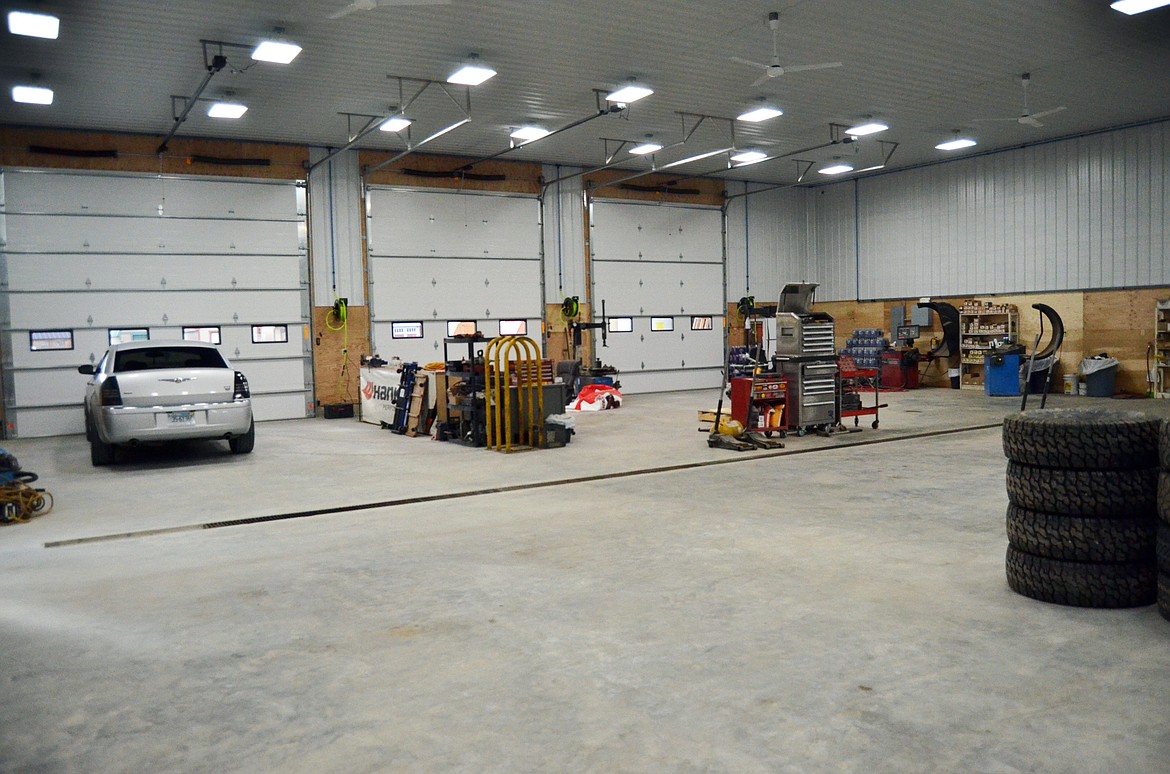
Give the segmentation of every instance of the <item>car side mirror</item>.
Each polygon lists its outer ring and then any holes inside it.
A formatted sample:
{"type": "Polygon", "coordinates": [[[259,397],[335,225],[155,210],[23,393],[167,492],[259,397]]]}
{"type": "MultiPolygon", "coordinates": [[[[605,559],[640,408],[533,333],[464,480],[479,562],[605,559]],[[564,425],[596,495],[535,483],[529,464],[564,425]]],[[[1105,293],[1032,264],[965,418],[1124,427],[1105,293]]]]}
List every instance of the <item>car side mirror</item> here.
{"type": "Polygon", "coordinates": [[[86,375],[95,375],[95,369],[92,364],[85,364],[78,367],[78,373],[86,375]]]}

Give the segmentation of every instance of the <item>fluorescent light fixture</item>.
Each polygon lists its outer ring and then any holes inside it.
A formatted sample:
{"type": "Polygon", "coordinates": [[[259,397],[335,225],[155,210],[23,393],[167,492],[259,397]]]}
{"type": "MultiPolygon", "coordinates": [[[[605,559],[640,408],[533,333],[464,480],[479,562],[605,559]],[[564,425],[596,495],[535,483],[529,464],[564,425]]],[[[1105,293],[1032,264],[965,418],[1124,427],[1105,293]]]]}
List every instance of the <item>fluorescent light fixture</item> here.
{"type": "Polygon", "coordinates": [[[284,64],[290,64],[303,49],[299,46],[292,43],[275,41],[263,41],[252,51],[251,58],[255,60],[284,64]]]}
{"type": "Polygon", "coordinates": [[[889,127],[884,124],[876,122],[868,122],[845,129],[845,134],[856,137],[861,136],[865,136],[887,130],[889,127]]]}
{"type": "Polygon", "coordinates": [[[632,147],[629,151],[629,153],[635,155],[645,155],[657,152],[662,149],[663,146],[656,143],[648,142],[632,147]]]}
{"type": "Polygon", "coordinates": [[[940,143],[934,147],[939,150],[950,151],[975,146],[977,143],[973,140],[965,138],[958,138],[956,139],[940,143]]]}
{"type": "Polygon", "coordinates": [[[511,138],[522,141],[522,143],[526,143],[538,140],[550,134],[550,131],[538,126],[523,126],[513,131],[510,135],[511,138]]]}
{"type": "Polygon", "coordinates": [[[1134,15],[1168,5],[1170,5],[1170,0],[1118,0],[1110,4],[1113,9],[1129,15],[1134,15]]]}
{"type": "Polygon", "coordinates": [[[818,170],[821,174],[830,175],[840,174],[853,171],[853,167],[847,164],[838,163],[818,170]]]}
{"type": "Polygon", "coordinates": [[[399,116],[395,116],[387,120],[380,125],[380,130],[386,132],[399,132],[411,125],[413,121],[407,118],[399,116]]]}
{"type": "Polygon", "coordinates": [[[624,104],[629,104],[641,99],[654,93],[652,89],[637,85],[631,84],[613,91],[606,96],[606,101],[624,104]]]}
{"type": "Polygon", "coordinates": [[[450,75],[446,81],[449,83],[472,86],[476,86],[481,84],[496,75],[496,71],[488,67],[476,64],[467,64],[450,75]]]}
{"type": "Polygon", "coordinates": [[[217,102],[208,107],[207,116],[215,118],[239,119],[248,109],[245,105],[236,103],[217,102]]]}
{"type": "Polygon", "coordinates": [[[13,101],[20,103],[43,105],[51,105],[54,98],[54,93],[52,89],[42,87],[28,86],[14,86],[11,91],[13,101]]]}
{"type": "Polygon", "coordinates": [[[751,150],[749,151],[744,151],[730,157],[732,162],[738,162],[740,166],[759,162],[769,157],[767,154],[760,151],[751,150]]]}
{"type": "Polygon", "coordinates": [[[50,39],[57,39],[59,34],[59,19],[55,16],[43,14],[18,11],[12,11],[7,16],[9,32],[13,34],[50,39]]]}
{"type": "Polygon", "coordinates": [[[744,113],[738,116],[737,120],[755,123],[764,121],[784,114],[781,110],[774,108],[762,106],[744,113]]]}

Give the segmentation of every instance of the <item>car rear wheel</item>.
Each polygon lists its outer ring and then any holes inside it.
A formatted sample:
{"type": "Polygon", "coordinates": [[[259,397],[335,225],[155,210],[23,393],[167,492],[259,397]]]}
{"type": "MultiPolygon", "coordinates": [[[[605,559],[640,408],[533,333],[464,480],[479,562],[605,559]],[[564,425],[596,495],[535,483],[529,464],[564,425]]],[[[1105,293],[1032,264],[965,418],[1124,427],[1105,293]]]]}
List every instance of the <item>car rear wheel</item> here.
{"type": "Polygon", "coordinates": [[[244,454],[249,453],[253,450],[255,442],[255,427],[253,421],[250,425],[249,429],[245,434],[233,437],[229,439],[229,447],[234,454],[244,454]]]}
{"type": "Polygon", "coordinates": [[[115,461],[115,449],[113,445],[103,442],[97,437],[96,430],[90,441],[91,453],[91,463],[96,466],[112,465],[115,461]]]}

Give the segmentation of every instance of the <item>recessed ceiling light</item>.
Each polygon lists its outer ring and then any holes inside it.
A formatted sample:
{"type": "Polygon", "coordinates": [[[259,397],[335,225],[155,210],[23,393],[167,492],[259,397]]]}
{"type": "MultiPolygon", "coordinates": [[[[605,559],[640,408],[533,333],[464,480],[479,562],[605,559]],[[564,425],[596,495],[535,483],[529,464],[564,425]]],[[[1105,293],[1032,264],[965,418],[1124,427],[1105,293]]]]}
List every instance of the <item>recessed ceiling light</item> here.
{"type": "Polygon", "coordinates": [[[840,174],[853,171],[853,167],[847,164],[842,164],[838,163],[818,170],[821,174],[830,175],[840,174]]]}
{"type": "Polygon", "coordinates": [[[731,156],[731,161],[738,162],[740,166],[759,162],[769,157],[765,152],[753,150],[741,152],[735,155],[731,156]]]}
{"type": "Polygon", "coordinates": [[[742,114],[738,116],[738,120],[748,122],[761,122],[784,114],[780,109],[768,107],[759,107],[742,114]]]}
{"type": "Polygon", "coordinates": [[[50,39],[57,39],[59,34],[59,21],[58,17],[50,15],[18,11],[12,11],[7,16],[9,32],[13,34],[50,39]]]}
{"type": "Polygon", "coordinates": [[[635,155],[645,155],[657,152],[662,149],[663,146],[657,143],[647,142],[630,148],[629,153],[635,155]]]}
{"type": "Polygon", "coordinates": [[[263,41],[252,51],[251,58],[255,60],[284,64],[292,62],[303,49],[299,46],[293,43],[274,41],[263,41]]]}
{"type": "Polygon", "coordinates": [[[940,143],[935,146],[936,149],[941,150],[948,151],[971,147],[977,145],[976,141],[966,138],[959,138],[940,143]]]}
{"type": "Polygon", "coordinates": [[[489,67],[476,63],[477,58],[473,56],[470,62],[453,73],[448,77],[447,82],[461,85],[476,86],[495,76],[497,72],[489,67]]]}
{"type": "Polygon", "coordinates": [[[889,128],[887,125],[877,122],[868,122],[845,129],[845,134],[852,136],[863,136],[876,133],[887,130],[889,128]]]}
{"type": "Polygon", "coordinates": [[[1118,0],[1110,4],[1112,8],[1128,15],[1132,15],[1155,9],[1163,6],[1170,5],[1170,0],[1118,0]]]}
{"type": "Polygon", "coordinates": [[[387,120],[380,125],[380,130],[386,132],[399,132],[411,125],[413,123],[412,119],[399,116],[395,116],[387,120]]]}
{"type": "Polygon", "coordinates": [[[534,141],[546,136],[551,133],[542,127],[534,126],[523,126],[513,131],[510,135],[511,138],[519,140],[525,143],[534,141]]]}
{"type": "Polygon", "coordinates": [[[238,103],[216,102],[209,107],[207,113],[208,117],[217,118],[238,119],[248,110],[247,106],[238,103]]]}
{"type": "Polygon", "coordinates": [[[634,84],[629,84],[606,95],[606,101],[624,104],[629,104],[641,99],[654,93],[652,89],[634,84]]]}
{"type": "Polygon", "coordinates": [[[14,86],[11,91],[13,101],[20,103],[44,105],[51,105],[54,98],[54,94],[53,90],[45,87],[25,86],[14,86]]]}

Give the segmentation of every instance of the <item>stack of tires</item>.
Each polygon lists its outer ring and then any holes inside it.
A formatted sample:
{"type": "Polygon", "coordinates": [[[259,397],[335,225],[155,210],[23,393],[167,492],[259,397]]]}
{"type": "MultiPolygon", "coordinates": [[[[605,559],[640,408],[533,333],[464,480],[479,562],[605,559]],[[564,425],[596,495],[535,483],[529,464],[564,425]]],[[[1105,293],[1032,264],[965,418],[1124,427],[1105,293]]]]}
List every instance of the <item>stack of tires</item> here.
{"type": "MultiPolygon", "coordinates": [[[[1121,608],[1153,604],[1157,595],[1158,569],[1156,556],[1157,502],[1160,422],[1138,412],[1089,409],[1045,409],[1012,415],[1004,419],[1003,448],[1008,459],[1007,486],[1009,501],[1007,520],[1008,547],[1006,565],[1008,584],[1017,593],[1046,602],[1092,608],[1121,608]]],[[[1162,576],[1170,603],[1170,554],[1162,576]]]]}
{"type": "Polygon", "coordinates": [[[1157,526],[1156,553],[1159,574],[1157,584],[1157,603],[1159,612],[1165,619],[1170,620],[1170,420],[1163,420],[1160,438],[1160,468],[1158,490],[1158,510],[1159,522],[1157,526]]]}

